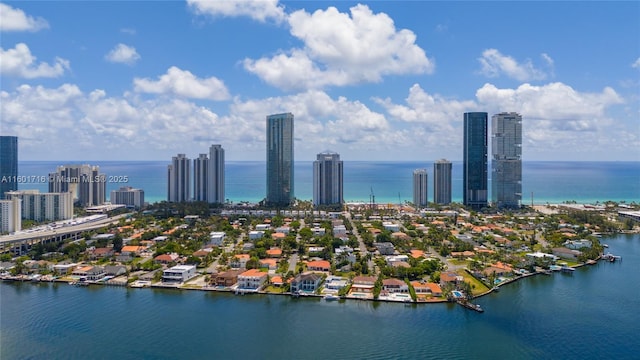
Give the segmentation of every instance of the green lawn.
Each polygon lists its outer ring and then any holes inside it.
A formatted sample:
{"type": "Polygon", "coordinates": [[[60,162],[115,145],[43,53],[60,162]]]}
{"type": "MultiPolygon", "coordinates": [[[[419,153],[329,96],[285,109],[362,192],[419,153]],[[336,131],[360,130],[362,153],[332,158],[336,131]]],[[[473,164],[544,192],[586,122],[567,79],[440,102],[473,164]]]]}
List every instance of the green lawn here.
{"type": "Polygon", "coordinates": [[[464,281],[470,283],[472,287],[472,292],[474,296],[487,292],[490,289],[477,279],[471,275],[467,272],[462,270],[458,273],[464,277],[464,281]]]}

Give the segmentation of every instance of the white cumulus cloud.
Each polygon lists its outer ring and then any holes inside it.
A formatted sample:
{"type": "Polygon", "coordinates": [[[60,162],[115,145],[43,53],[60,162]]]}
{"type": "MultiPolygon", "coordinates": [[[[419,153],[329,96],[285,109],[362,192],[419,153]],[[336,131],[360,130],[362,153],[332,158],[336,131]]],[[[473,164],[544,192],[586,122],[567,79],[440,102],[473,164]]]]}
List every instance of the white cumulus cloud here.
{"type": "Polygon", "coordinates": [[[288,18],[291,34],[304,43],[304,48],[295,48],[272,57],[244,60],[245,69],[257,75],[269,84],[285,89],[321,88],[327,86],[338,86],[381,81],[385,75],[418,74],[428,74],[434,70],[434,62],[426,56],[425,51],[416,44],[416,36],[412,31],[405,29],[397,30],[392,19],[385,13],[374,14],[366,5],[356,5],[350,9],[350,14],[342,13],[333,7],[311,13],[301,10],[292,13],[288,18]]]}
{"type": "Polygon", "coordinates": [[[640,68],[640,56],[631,66],[634,68],[640,68]]]}
{"type": "Polygon", "coordinates": [[[42,62],[37,64],[36,57],[32,55],[28,46],[23,43],[18,43],[14,48],[5,50],[0,47],[0,74],[25,78],[54,77],[61,76],[64,72],[70,68],[69,61],[61,58],[56,58],[53,64],[49,64],[42,62]]]}
{"type": "Polygon", "coordinates": [[[140,59],[140,55],[139,55],[134,47],[119,43],[110,52],[105,55],[105,59],[110,62],[117,63],[123,63],[129,65],[133,65],[136,61],[140,59]]]}
{"type": "Polygon", "coordinates": [[[168,69],[167,73],[160,76],[157,81],[145,78],[134,78],[134,89],[138,92],[157,94],[169,94],[187,98],[217,100],[227,100],[229,97],[229,93],[223,81],[215,77],[211,77],[202,79],[198,78],[189,71],[172,66],[168,69]]]}
{"type": "Polygon", "coordinates": [[[3,3],[0,3],[0,31],[28,31],[35,32],[49,27],[48,22],[44,19],[39,17],[35,18],[26,14],[23,10],[15,8],[3,3]]]}
{"type": "Polygon", "coordinates": [[[217,0],[213,1],[209,0],[187,0],[188,6],[198,14],[205,15],[231,17],[246,16],[261,22],[265,22],[269,19],[279,23],[285,19],[286,15],[282,6],[278,4],[278,0],[217,0]]]}
{"type": "MultiPolygon", "coordinates": [[[[535,67],[530,59],[523,62],[519,62],[511,56],[504,55],[496,49],[486,49],[478,60],[481,65],[480,73],[488,77],[497,77],[503,75],[516,80],[520,81],[543,80],[547,78],[549,74],[543,70],[535,67]]],[[[544,53],[541,55],[547,66],[552,68],[553,64],[553,60],[548,54],[544,53]]]]}

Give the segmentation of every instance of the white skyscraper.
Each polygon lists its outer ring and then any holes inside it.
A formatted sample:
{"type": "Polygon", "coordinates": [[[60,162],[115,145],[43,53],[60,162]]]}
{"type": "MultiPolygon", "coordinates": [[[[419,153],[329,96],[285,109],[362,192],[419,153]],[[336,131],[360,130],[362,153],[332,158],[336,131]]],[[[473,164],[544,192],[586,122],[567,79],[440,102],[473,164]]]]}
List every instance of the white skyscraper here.
{"type": "Polygon", "coordinates": [[[492,116],[492,199],[495,206],[499,208],[517,208],[521,206],[522,192],[522,116],[514,112],[507,113],[503,112],[492,116]]]}
{"type": "Polygon", "coordinates": [[[21,199],[17,197],[9,200],[0,200],[0,233],[10,233],[22,230],[21,229],[21,221],[22,217],[21,210],[21,199]]]}
{"type": "Polygon", "coordinates": [[[172,162],[168,167],[168,202],[184,202],[190,200],[190,159],[185,156],[185,154],[179,154],[172,158],[172,162]]]}
{"type": "Polygon", "coordinates": [[[49,192],[54,193],[70,192],[74,200],[79,202],[82,207],[94,206],[103,204],[106,200],[106,180],[107,178],[105,174],[100,173],[99,166],[93,166],[85,164],[83,165],[71,165],[59,166],[54,173],[49,173],[49,185],[48,183],[49,192]]]}
{"type": "Polygon", "coordinates": [[[313,164],[313,203],[315,206],[322,205],[342,205],[343,201],[343,161],[341,161],[338,153],[328,151],[317,154],[317,159],[313,164]]]}
{"type": "Polygon", "coordinates": [[[426,169],[416,169],[413,173],[413,202],[416,207],[426,207],[428,204],[428,174],[426,169]]]}
{"type": "Polygon", "coordinates": [[[207,201],[210,203],[225,203],[225,162],[224,149],[218,144],[213,144],[209,150],[209,159],[207,181],[207,201]]]}
{"type": "Polygon", "coordinates": [[[210,161],[206,154],[200,154],[198,158],[193,160],[194,166],[194,201],[208,201],[208,192],[209,180],[208,182],[209,171],[208,170],[210,161]]]}
{"type": "Polygon", "coordinates": [[[68,192],[56,193],[40,193],[39,190],[21,190],[6,193],[6,199],[22,199],[22,218],[39,222],[48,221],[54,221],[71,219],[73,216],[73,198],[72,193],[68,192]]]}

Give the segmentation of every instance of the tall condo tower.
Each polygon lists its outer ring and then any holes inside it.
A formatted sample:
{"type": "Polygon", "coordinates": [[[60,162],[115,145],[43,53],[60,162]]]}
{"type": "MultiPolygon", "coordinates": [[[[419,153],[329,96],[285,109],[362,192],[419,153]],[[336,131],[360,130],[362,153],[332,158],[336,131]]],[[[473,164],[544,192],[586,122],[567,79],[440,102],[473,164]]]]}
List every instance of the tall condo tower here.
{"type": "Polygon", "coordinates": [[[326,151],[321,153],[317,154],[317,160],[313,162],[313,203],[315,206],[322,205],[343,205],[343,164],[338,153],[326,151]]]}
{"type": "Polygon", "coordinates": [[[5,192],[12,191],[16,191],[18,188],[17,178],[18,174],[18,138],[15,136],[0,136],[0,199],[5,199],[5,192]]]}
{"type": "Polygon", "coordinates": [[[221,145],[215,144],[210,147],[209,152],[208,178],[207,193],[207,201],[210,203],[225,203],[225,161],[224,150],[221,145]]]}
{"type": "Polygon", "coordinates": [[[267,185],[266,204],[271,205],[288,206],[293,202],[294,196],[294,145],[293,141],[294,123],[294,116],[290,113],[268,115],[266,119],[267,139],[267,185]]]}
{"type": "Polygon", "coordinates": [[[470,207],[475,210],[479,210],[487,206],[488,196],[487,152],[488,148],[487,143],[487,132],[488,114],[485,112],[469,112],[464,114],[463,165],[463,204],[470,207]]]}
{"type": "Polygon", "coordinates": [[[492,202],[499,208],[519,208],[521,204],[522,194],[522,116],[514,112],[508,113],[504,112],[492,116],[492,202]]]}
{"type": "Polygon", "coordinates": [[[208,201],[208,175],[209,159],[206,154],[199,154],[198,158],[193,160],[194,166],[194,201],[208,201]]]}
{"type": "Polygon", "coordinates": [[[428,174],[426,169],[417,169],[413,171],[413,202],[415,206],[419,208],[426,207],[428,204],[428,174]]]}
{"type": "Polygon", "coordinates": [[[176,156],[172,157],[172,162],[168,167],[168,202],[182,202],[190,200],[190,159],[185,156],[185,154],[179,154],[176,156]]]}
{"type": "MultiPolygon", "coordinates": [[[[53,193],[70,192],[74,200],[79,202],[81,206],[93,206],[103,204],[106,200],[106,175],[100,172],[99,166],[93,166],[86,164],[81,165],[70,165],[58,166],[55,172],[49,174],[48,184],[49,192],[53,193]]],[[[27,207],[23,204],[23,210],[27,207]]]]}
{"type": "Polygon", "coordinates": [[[434,202],[441,205],[450,204],[452,199],[452,163],[444,159],[440,159],[434,163],[433,174],[434,202]]]}

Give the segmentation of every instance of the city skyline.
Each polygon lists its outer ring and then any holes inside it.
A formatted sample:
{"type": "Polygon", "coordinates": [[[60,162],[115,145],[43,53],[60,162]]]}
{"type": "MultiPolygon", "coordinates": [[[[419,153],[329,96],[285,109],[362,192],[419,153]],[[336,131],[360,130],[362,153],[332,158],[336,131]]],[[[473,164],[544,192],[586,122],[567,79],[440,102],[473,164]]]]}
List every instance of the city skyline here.
{"type": "Polygon", "coordinates": [[[193,154],[212,143],[224,144],[231,161],[260,160],[265,138],[263,115],[288,111],[297,114],[296,158],[312,160],[319,149],[329,147],[352,160],[439,159],[461,160],[463,112],[517,112],[523,114],[523,160],[640,160],[638,127],[640,54],[637,47],[619,45],[638,43],[640,31],[637,16],[640,6],[637,2],[592,3],[518,2],[495,3],[395,2],[336,2],[234,2],[226,8],[222,2],[156,2],[149,17],[150,2],[75,3],[55,2],[1,2],[1,11],[2,97],[0,133],[20,137],[19,147],[22,160],[162,160],[180,152],[193,154]],[[506,32],[496,26],[508,17],[520,23],[506,32]],[[467,27],[480,17],[486,26],[467,27]]]}

